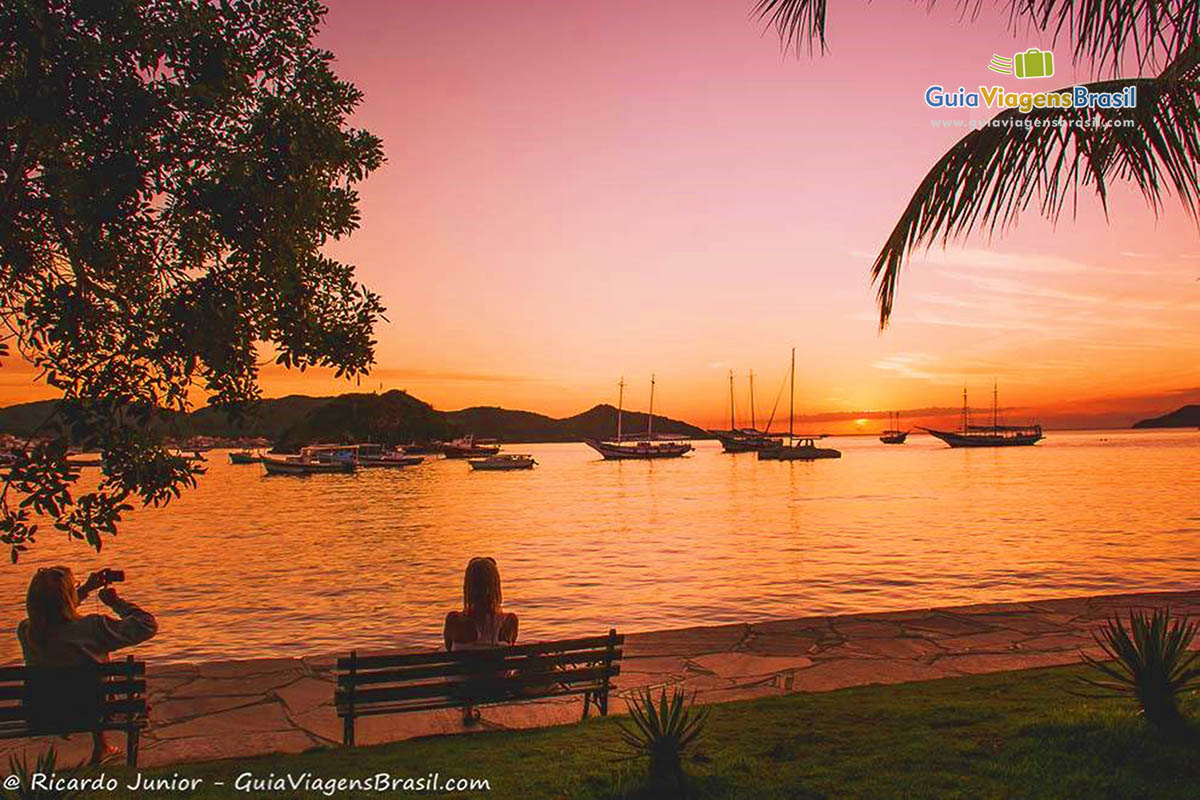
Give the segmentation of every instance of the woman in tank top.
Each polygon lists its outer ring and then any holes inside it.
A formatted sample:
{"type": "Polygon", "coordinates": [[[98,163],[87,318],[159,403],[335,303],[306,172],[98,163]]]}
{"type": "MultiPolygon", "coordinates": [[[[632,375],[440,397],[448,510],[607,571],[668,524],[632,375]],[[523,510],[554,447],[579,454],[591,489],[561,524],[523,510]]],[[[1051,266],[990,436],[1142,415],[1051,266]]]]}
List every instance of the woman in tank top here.
{"type": "MultiPolygon", "coordinates": [[[[471,559],[466,568],[463,586],[463,610],[448,612],[444,625],[444,642],[448,651],[488,650],[515,644],[518,632],[518,619],[516,615],[502,611],[502,597],[500,576],[495,559],[488,557],[476,557],[471,559]]],[[[463,708],[464,722],[469,724],[479,719],[478,711],[470,706],[463,708]]]]}

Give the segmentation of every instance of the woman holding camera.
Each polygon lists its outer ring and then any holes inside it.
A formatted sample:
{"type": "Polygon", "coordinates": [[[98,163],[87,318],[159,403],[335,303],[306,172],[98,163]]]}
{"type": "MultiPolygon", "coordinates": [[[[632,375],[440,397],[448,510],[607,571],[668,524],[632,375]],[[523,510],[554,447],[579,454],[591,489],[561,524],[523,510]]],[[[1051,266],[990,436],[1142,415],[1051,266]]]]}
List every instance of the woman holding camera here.
{"type": "MultiPolygon", "coordinates": [[[[17,632],[27,666],[65,667],[85,665],[92,662],[107,662],[109,652],[146,641],[157,633],[157,624],[154,616],[120,597],[110,583],[124,579],[123,572],[106,569],[92,573],[82,585],[77,585],[72,571],[65,565],[39,569],[31,580],[26,599],[28,618],[19,624],[17,632]],[[105,614],[80,614],[80,602],[98,588],[98,598],[116,614],[115,618],[105,614]]],[[[108,746],[103,733],[94,733],[92,763],[99,763],[118,751],[108,746]]]]}

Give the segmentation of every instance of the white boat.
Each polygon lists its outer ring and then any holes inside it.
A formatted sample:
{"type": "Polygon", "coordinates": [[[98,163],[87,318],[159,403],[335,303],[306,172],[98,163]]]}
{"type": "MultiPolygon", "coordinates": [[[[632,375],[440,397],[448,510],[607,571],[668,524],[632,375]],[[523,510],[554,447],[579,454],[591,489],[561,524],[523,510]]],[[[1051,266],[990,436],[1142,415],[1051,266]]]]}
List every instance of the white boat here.
{"type": "Polygon", "coordinates": [[[680,457],[694,449],[690,443],[677,441],[679,437],[671,436],[656,436],[653,432],[653,406],[655,379],[652,374],[651,381],[650,403],[646,434],[630,437],[623,437],[622,428],[623,396],[624,382],[623,377],[619,384],[619,392],[616,439],[609,440],[585,439],[585,443],[601,454],[604,459],[609,460],[635,459],[643,460],[680,457]]]}
{"type": "Polygon", "coordinates": [[[345,473],[354,472],[356,468],[355,446],[341,445],[314,445],[302,448],[299,455],[278,456],[274,455],[264,455],[262,463],[268,475],[302,475],[332,473],[345,473]]]}
{"type": "Polygon", "coordinates": [[[537,463],[531,454],[499,454],[482,458],[468,460],[472,470],[487,471],[503,471],[532,469],[537,463]]]}
{"type": "Polygon", "coordinates": [[[809,435],[797,436],[794,432],[794,389],[795,367],[795,347],[791,354],[790,383],[789,430],[786,444],[758,450],[758,460],[801,461],[840,458],[841,452],[832,448],[823,448],[816,446],[816,440],[825,437],[821,435],[809,435]]]}

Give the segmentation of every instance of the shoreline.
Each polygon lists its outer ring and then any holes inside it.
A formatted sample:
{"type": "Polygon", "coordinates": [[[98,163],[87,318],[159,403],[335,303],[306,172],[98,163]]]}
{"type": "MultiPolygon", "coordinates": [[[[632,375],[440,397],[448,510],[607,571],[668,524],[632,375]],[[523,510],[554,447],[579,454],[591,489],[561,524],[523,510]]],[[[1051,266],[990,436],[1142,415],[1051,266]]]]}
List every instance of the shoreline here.
{"type": "MultiPolygon", "coordinates": [[[[642,687],[681,686],[703,705],[799,692],[817,692],[871,684],[891,684],[1079,663],[1079,652],[1099,653],[1089,632],[1115,612],[1168,606],[1180,613],[1200,618],[1200,590],[1109,595],[825,616],[654,631],[627,635],[621,673],[616,680],[617,695],[642,687]]],[[[341,746],[341,725],[332,706],[333,684],[331,673],[337,655],[147,665],[151,724],[142,738],[140,766],[151,767],[341,746]]],[[[581,715],[579,697],[524,702],[483,708],[482,724],[467,729],[455,709],[366,718],[359,721],[358,742],[365,746],[421,736],[489,730],[533,728],[574,723],[581,715]]],[[[90,737],[76,734],[66,741],[50,737],[2,742],[0,758],[57,746],[61,764],[78,762],[90,748],[90,737]]],[[[622,703],[613,702],[614,712],[623,711],[622,703]]]]}

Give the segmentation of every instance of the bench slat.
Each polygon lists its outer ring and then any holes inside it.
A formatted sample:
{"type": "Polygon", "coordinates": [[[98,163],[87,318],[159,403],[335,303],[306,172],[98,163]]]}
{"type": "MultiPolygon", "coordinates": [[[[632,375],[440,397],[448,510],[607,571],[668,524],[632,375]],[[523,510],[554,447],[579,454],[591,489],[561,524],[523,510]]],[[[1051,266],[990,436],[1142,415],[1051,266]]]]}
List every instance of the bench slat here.
{"type": "MultiPolygon", "coordinates": [[[[433,651],[422,653],[408,653],[359,656],[354,661],[357,670],[364,670],[406,666],[429,665],[444,663],[454,663],[475,658],[489,651],[470,650],[457,652],[433,651]]],[[[624,634],[619,634],[611,638],[607,635],[587,637],[571,640],[540,642],[496,648],[510,655],[521,655],[543,653],[549,654],[573,650],[604,648],[611,642],[618,646],[624,643],[624,634]]],[[[351,658],[338,658],[337,671],[342,673],[350,669],[351,658]]]]}
{"type": "MultiPolygon", "coordinates": [[[[142,714],[146,712],[146,702],[144,698],[134,698],[112,701],[108,701],[99,706],[100,712],[106,716],[116,714],[142,714]]],[[[12,705],[0,707],[0,721],[25,720],[29,717],[30,708],[22,705],[12,705]]]]}
{"type": "MultiPolygon", "coordinates": [[[[146,682],[143,678],[138,680],[130,680],[105,682],[103,686],[105,694],[109,696],[135,694],[143,694],[146,690],[146,682]]],[[[0,700],[19,700],[24,698],[26,691],[24,684],[0,685],[0,700]]]]}
{"type": "MultiPolygon", "coordinates": [[[[458,681],[443,681],[370,689],[354,689],[353,701],[356,708],[376,703],[408,699],[445,696],[454,697],[468,697],[478,704],[500,699],[523,700],[520,690],[531,689],[528,700],[547,694],[540,689],[582,682],[591,682],[618,675],[621,667],[615,663],[609,666],[590,667],[563,671],[548,671],[510,677],[489,676],[482,678],[472,677],[458,681]]],[[[349,690],[337,689],[335,693],[335,701],[340,704],[349,702],[349,690]]]]}
{"type": "MultiPolygon", "coordinates": [[[[41,671],[49,669],[59,669],[68,670],[73,669],[86,670],[102,676],[126,676],[130,674],[129,663],[122,661],[113,661],[72,668],[14,666],[0,667],[0,683],[9,683],[25,681],[31,671],[41,671]]],[[[139,676],[145,674],[146,662],[132,662],[132,673],[139,676]]]]}
{"type": "Polygon", "coordinates": [[[477,674],[483,671],[497,672],[510,671],[532,671],[551,666],[597,663],[610,659],[619,660],[623,653],[619,648],[611,652],[605,649],[547,655],[533,654],[512,656],[503,650],[489,651],[477,651],[475,659],[448,664],[371,670],[339,674],[336,683],[341,687],[372,685],[383,683],[398,683],[436,677],[449,677],[467,674],[477,674]]]}
{"type": "MultiPolygon", "coordinates": [[[[480,706],[493,705],[488,701],[479,701],[447,697],[443,698],[418,698],[411,701],[371,705],[360,709],[356,704],[354,716],[359,717],[463,707],[467,705],[480,706]]],[[[590,692],[598,692],[604,688],[603,680],[589,683],[575,684],[555,692],[541,694],[529,697],[507,697],[494,701],[498,704],[548,698],[557,698],[580,695],[590,692]]],[[[338,718],[346,718],[346,706],[339,705],[336,709],[338,718]]]]}

